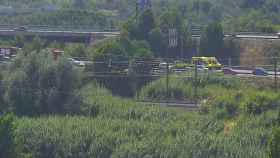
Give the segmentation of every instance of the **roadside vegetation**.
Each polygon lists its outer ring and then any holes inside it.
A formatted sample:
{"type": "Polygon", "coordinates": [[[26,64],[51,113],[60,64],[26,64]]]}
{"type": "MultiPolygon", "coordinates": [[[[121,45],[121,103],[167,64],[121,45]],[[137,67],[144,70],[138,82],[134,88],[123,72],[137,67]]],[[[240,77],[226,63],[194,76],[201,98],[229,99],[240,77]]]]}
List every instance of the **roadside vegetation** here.
{"type": "MultiPolygon", "coordinates": [[[[270,87],[260,84],[256,85],[236,78],[214,73],[199,73],[197,82],[194,81],[194,74],[171,75],[169,79],[169,93],[166,92],[166,77],[155,80],[138,89],[129,81],[140,82],[135,76],[146,72],[145,66],[152,58],[179,57],[191,58],[198,48],[203,56],[214,56],[218,58],[239,58],[238,47],[230,40],[223,40],[224,28],[229,29],[228,23],[240,26],[232,29],[270,32],[274,32],[278,24],[262,23],[264,19],[277,20],[278,9],[273,7],[273,12],[267,16],[267,7],[278,6],[278,2],[239,0],[235,3],[229,2],[221,8],[225,1],[186,1],[191,6],[181,5],[184,1],[178,0],[168,10],[169,2],[158,0],[154,2],[157,7],[152,10],[148,9],[137,17],[133,17],[134,3],[130,0],[116,1],[112,0],[100,1],[66,0],[62,1],[50,1],[58,6],[61,10],[46,14],[5,16],[0,21],[23,24],[35,21],[35,24],[66,25],[76,26],[84,24],[106,26],[108,22],[113,27],[115,22],[98,13],[90,11],[97,8],[108,10],[119,9],[123,13],[119,18],[131,16],[132,18],[122,24],[120,37],[100,41],[93,45],[87,46],[83,44],[48,43],[37,38],[29,42],[22,35],[10,40],[2,39],[1,44],[8,44],[22,48],[16,57],[0,65],[0,157],[13,158],[109,158],[150,158],[154,157],[179,158],[191,157],[196,158],[279,158],[280,152],[280,94],[270,87]],[[128,73],[129,79],[121,82],[108,78],[112,85],[111,90],[99,81],[91,78],[87,78],[84,74],[98,71],[105,72],[110,71],[109,66],[113,60],[120,61],[137,61],[138,59],[145,60],[139,67],[135,66],[128,73]],[[198,100],[201,105],[197,111],[187,111],[183,109],[163,107],[136,102],[145,99],[161,100],[174,99],[181,101],[194,101],[198,100]],[[201,42],[199,49],[190,35],[190,21],[186,20],[190,15],[194,24],[200,25],[199,21],[206,21],[207,27],[202,31],[201,42]],[[174,26],[181,35],[179,45],[171,50],[172,54],[166,55],[168,39],[166,35],[170,26],[174,26]],[[93,65],[91,71],[82,71],[81,67],[75,66],[68,60],[76,57],[94,61],[102,61],[102,65],[93,65]],[[135,96],[130,98],[124,98],[114,95],[114,89],[125,84],[130,88],[124,88],[126,93],[131,90],[135,96]],[[55,59],[51,51],[52,47],[64,50],[65,54],[55,59]],[[193,85],[197,85],[197,96],[193,85]],[[256,21],[257,15],[263,15],[256,21]],[[185,50],[183,54],[179,53],[181,49],[185,50]],[[233,8],[233,13],[226,9],[233,8]],[[251,16],[255,18],[246,19],[251,16]],[[120,3],[124,5],[115,5],[120,3]]],[[[16,0],[3,3],[14,6],[18,5],[16,0]]],[[[184,63],[178,63],[174,67],[181,68],[189,65],[184,63]]],[[[26,4],[22,6],[28,8],[31,1],[25,0],[26,4]]]]}
{"type": "MultiPolygon", "coordinates": [[[[64,92],[61,87],[63,76],[69,78],[63,81],[71,82],[70,78],[64,75],[56,79],[57,75],[61,72],[74,75],[76,70],[70,67],[60,65],[63,59],[44,64],[39,62],[42,57],[47,58],[45,50],[37,53],[30,53],[10,66],[16,68],[12,74],[20,70],[21,75],[10,83],[16,83],[17,87],[6,86],[10,89],[15,88],[14,92],[19,92],[15,98],[11,100],[9,91],[5,91],[4,102],[1,107],[2,113],[15,112],[16,116],[6,114],[1,116],[0,127],[0,147],[5,146],[5,154],[15,157],[41,158],[46,157],[143,157],[214,157],[267,158],[270,154],[272,158],[279,153],[278,135],[279,117],[277,109],[279,109],[279,96],[270,90],[258,91],[253,87],[247,87],[247,90],[240,88],[245,84],[233,79],[225,79],[220,76],[211,77],[200,81],[200,89],[206,90],[206,93],[199,93],[200,98],[214,98],[199,112],[187,112],[177,109],[163,108],[156,106],[139,104],[132,100],[113,96],[110,92],[95,82],[90,82],[84,86],[77,85],[73,87],[81,102],[70,104],[74,97],[61,97],[58,92],[64,92]],[[44,78],[49,77],[49,82],[41,82],[30,81],[34,77],[44,78]],[[18,91],[19,87],[27,89],[34,88],[29,93],[18,91]],[[20,111],[34,105],[33,111],[20,111]],[[41,83],[48,83],[44,89],[40,89],[41,83]],[[40,97],[46,89],[47,97],[40,97]],[[47,102],[54,98],[60,98],[55,102],[47,102]],[[40,108],[49,108],[41,113],[40,108]],[[34,72],[26,75],[28,69],[34,72]],[[60,91],[52,93],[57,87],[60,91]],[[20,100],[21,97],[33,99],[20,100]],[[10,100],[14,102],[5,102],[5,99],[10,100]],[[241,98],[239,103],[236,97],[241,98]],[[27,78],[30,82],[24,82],[27,78]],[[246,107],[244,113],[242,107],[246,107]],[[56,86],[56,82],[61,83],[56,86]],[[40,87],[32,87],[36,85],[40,87]]],[[[176,88],[180,91],[180,87],[188,87],[191,81],[186,81],[176,88]]],[[[183,80],[176,81],[172,78],[171,81],[177,84],[183,80]]],[[[181,93],[185,97],[190,93],[181,93]]],[[[160,80],[154,83],[161,84],[160,80]]],[[[10,78],[10,74],[4,77],[10,78]]],[[[163,95],[159,92],[158,96],[163,95]]],[[[176,92],[174,96],[180,93],[176,92]]]]}
{"type": "Polygon", "coordinates": [[[254,115],[258,115],[269,110],[276,110],[280,105],[280,95],[272,89],[268,87],[263,87],[251,84],[243,80],[243,81],[236,77],[227,77],[220,74],[205,74],[198,77],[197,82],[197,94],[195,94],[195,80],[193,75],[186,76],[184,75],[175,75],[170,77],[169,82],[169,88],[167,94],[166,83],[166,77],[150,83],[142,88],[139,92],[136,98],[142,100],[149,99],[154,99],[159,100],[168,98],[185,101],[191,102],[195,102],[196,99],[200,101],[202,105],[200,109],[204,112],[214,112],[217,117],[222,119],[229,118],[233,118],[242,114],[254,115]],[[170,96],[165,96],[168,94],[170,96]]]}
{"type": "MultiPolygon", "coordinates": [[[[54,0],[26,0],[22,1],[12,0],[1,0],[0,4],[8,8],[7,11],[2,11],[1,22],[4,23],[22,25],[28,24],[35,25],[52,25],[56,26],[58,24],[68,26],[76,27],[88,25],[94,25],[95,27],[104,26],[119,26],[120,21],[124,22],[127,18],[135,15],[136,1],[126,0],[60,0],[62,1],[54,0]],[[9,9],[10,6],[14,7],[14,10],[9,9]],[[58,17],[65,17],[62,19],[58,19],[58,17]],[[111,20],[104,20],[104,18],[111,20]],[[67,17],[63,15],[68,15],[67,17]]],[[[210,23],[220,21],[225,28],[226,31],[247,31],[270,32],[277,32],[279,29],[279,0],[258,0],[254,1],[250,0],[238,0],[230,3],[228,0],[173,0],[169,1],[161,0],[153,0],[153,8],[157,17],[167,10],[173,9],[183,15],[184,21],[190,23],[194,26],[200,26],[207,25],[210,23]]]]}

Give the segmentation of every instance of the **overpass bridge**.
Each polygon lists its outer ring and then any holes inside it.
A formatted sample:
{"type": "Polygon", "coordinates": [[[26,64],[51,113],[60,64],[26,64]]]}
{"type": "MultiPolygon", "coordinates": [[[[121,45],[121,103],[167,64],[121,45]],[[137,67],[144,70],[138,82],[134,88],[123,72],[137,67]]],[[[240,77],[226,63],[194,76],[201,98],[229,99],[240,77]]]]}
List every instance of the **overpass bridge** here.
{"type": "MultiPolygon", "coordinates": [[[[115,37],[120,35],[119,29],[115,28],[90,28],[92,27],[84,28],[73,28],[65,26],[59,26],[53,27],[55,26],[35,25],[27,26],[24,28],[18,26],[8,25],[0,25],[0,38],[5,39],[14,39],[16,36],[20,35],[24,36],[28,40],[30,40],[37,36],[38,37],[47,41],[48,42],[72,43],[84,43],[88,45],[93,43],[98,40],[106,38],[115,37]]],[[[268,34],[256,32],[236,32],[232,33],[226,32],[225,31],[224,38],[232,37],[238,39],[257,39],[276,40],[280,40],[280,33],[268,34]]],[[[192,38],[196,40],[200,40],[201,35],[202,31],[196,28],[197,29],[192,29],[192,38]]]]}
{"type": "Polygon", "coordinates": [[[84,29],[55,28],[39,27],[3,27],[0,26],[0,38],[5,39],[13,39],[17,36],[23,36],[28,40],[30,40],[34,38],[34,37],[38,37],[47,41],[47,42],[51,42],[72,43],[82,43],[89,44],[93,43],[97,40],[103,39],[106,38],[119,36],[120,32],[118,30],[114,30],[114,29],[110,30],[84,29]]]}

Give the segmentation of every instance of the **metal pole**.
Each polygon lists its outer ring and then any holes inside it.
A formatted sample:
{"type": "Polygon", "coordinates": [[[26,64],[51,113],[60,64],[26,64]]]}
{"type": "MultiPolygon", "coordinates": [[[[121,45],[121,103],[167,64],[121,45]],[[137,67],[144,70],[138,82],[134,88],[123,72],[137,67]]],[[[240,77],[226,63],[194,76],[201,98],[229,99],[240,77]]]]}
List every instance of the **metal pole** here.
{"type": "Polygon", "coordinates": [[[181,34],[181,57],[183,60],[184,56],[183,58],[183,53],[184,45],[183,36],[181,34]]]}
{"type": "Polygon", "coordinates": [[[169,66],[168,55],[169,47],[167,47],[166,52],[166,103],[168,107],[169,99],[169,66]]]}
{"type": "Polygon", "coordinates": [[[274,83],[275,91],[276,93],[278,89],[277,76],[277,59],[275,59],[274,64],[274,83]]]}
{"type": "Polygon", "coordinates": [[[197,88],[198,84],[197,80],[198,76],[198,64],[196,60],[195,62],[195,75],[194,73],[195,77],[194,75],[195,79],[195,83],[194,81],[195,87],[195,103],[197,107],[198,95],[198,86],[197,88]]]}

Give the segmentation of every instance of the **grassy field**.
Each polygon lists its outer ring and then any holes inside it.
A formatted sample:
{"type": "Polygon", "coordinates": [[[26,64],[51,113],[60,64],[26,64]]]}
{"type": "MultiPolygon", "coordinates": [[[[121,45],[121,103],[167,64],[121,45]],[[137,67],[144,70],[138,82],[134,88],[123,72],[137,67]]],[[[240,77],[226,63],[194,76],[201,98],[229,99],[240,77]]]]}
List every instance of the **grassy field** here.
{"type": "MultiPolygon", "coordinates": [[[[127,100],[117,97],[112,96],[110,92],[95,84],[91,84],[82,90],[82,94],[86,103],[82,108],[81,114],[73,116],[48,116],[36,118],[17,118],[15,122],[15,143],[18,147],[17,150],[21,157],[35,157],[37,158],[52,157],[56,158],[61,157],[105,157],[120,158],[127,157],[140,158],[161,157],[172,158],[176,157],[211,158],[266,158],[269,154],[269,142],[273,128],[277,120],[277,114],[276,107],[266,106],[272,104],[276,96],[278,95],[264,92],[248,93],[248,96],[243,96],[245,101],[239,101],[231,98],[240,94],[242,90],[234,86],[241,83],[213,81],[213,83],[206,86],[208,90],[204,95],[213,94],[213,90],[217,92],[217,96],[212,96],[211,103],[207,104],[207,110],[203,109],[198,112],[186,112],[176,109],[160,108],[160,107],[145,105],[139,105],[131,100],[127,100]],[[246,104],[259,105],[262,111],[259,113],[244,111],[240,108],[246,104]],[[229,110],[231,106],[236,106],[238,110],[236,115],[232,115],[229,110]],[[259,97],[265,101],[258,101],[259,97]],[[220,86],[215,85],[219,82],[220,86]]],[[[253,92],[253,88],[247,91],[253,92]]]]}

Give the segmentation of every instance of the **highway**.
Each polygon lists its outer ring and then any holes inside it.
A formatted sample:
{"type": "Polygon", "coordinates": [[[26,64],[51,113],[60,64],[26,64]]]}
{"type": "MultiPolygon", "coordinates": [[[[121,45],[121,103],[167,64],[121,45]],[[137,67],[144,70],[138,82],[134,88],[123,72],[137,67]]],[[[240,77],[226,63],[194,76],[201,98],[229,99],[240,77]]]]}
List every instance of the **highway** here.
{"type": "MultiPolygon", "coordinates": [[[[121,31],[117,28],[106,28],[102,29],[98,28],[79,28],[63,27],[57,26],[59,27],[49,26],[25,26],[26,30],[22,31],[16,30],[16,29],[24,26],[4,25],[0,25],[0,36],[3,35],[10,35],[12,36],[20,33],[27,34],[29,33],[41,35],[41,34],[48,35],[66,35],[64,34],[73,35],[79,35],[83,36],[94,35],[101,35],[109,37],[114,36],[119,36],[121,31]]],[[[279,40],[280,38],[280,34],[278,33],[271,33],[249,32],[238,32],[228,33],[226,32],[224,36],[225,38],[232,37],[239,39],[260,39],[275,40],[279,40]]],[[[198,40],[201,36],[201,31],[194,30],[193,32],[192,30],[192,37],[194,38],[198,38],[198,40]]]]}
{"type": "Polygon", "coordinates": [[[14,27],[16,28],[8,27],[0,27],[0,37],[7,39],[12,39],[16,37],[17,35],[21,35],[25,37],[27,40],[31,40],[35,37],[37,36],[49,42],[53,42],[72,43],[80,43],[91,44],[98,40],[102,40],[100,39],[115,37],[120,35],[119,31],[112,30],[114,31],[103,30],[91,29],[93,30],[87,29],[84,30],[80,29],[70,29],[56,28],[58,29],[53,28],[45,29],[47,28],[25,27],[14,27]]]}

